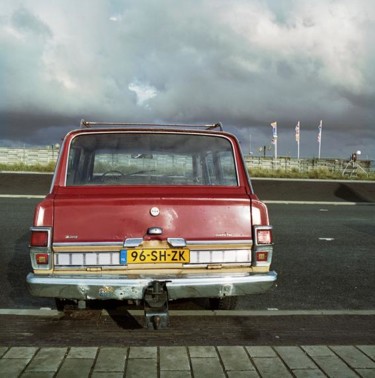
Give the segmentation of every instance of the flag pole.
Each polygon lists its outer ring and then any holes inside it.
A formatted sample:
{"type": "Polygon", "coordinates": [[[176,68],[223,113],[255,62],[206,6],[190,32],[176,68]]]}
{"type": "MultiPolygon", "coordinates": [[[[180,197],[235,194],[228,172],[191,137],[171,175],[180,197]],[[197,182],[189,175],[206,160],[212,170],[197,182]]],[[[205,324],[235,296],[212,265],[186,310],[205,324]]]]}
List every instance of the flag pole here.
{"type": "Polygon", "coordinates": [[[277,160],[278,152],[277,154],[278,139],[276,136],[275,141],[275,160],[277,160]]]}
{"type": "Polygon", "coordinates": [[[278,137],[277,132],[277,122],[275,121],[276,122],[272,122],[271,125],[273,129],[273,135],[272,144],[274,144],[274,158],[276,161],[277,157],[277,141],[278,137]]]}
{"type": "Polygon", "coordinates": [[[299,161],[300,158],[300,143],[298,140],[298,148],[297,157],[299,161]]]}
{"type": "Polygon", "coordinates": [[[321,154],[321,150],[322,134],[322,120],[321,120],[319,125],[318,128],[319,129],[318,138],[319,148],[318,153],[318,157],[320,160],[321,154]]]}
{"type": "Polygon", "coordinates": [[[300,122],[299,120],[295,128],[295,136],[297,144],[297,158],[299,161],[300,157],[300,122]]]}

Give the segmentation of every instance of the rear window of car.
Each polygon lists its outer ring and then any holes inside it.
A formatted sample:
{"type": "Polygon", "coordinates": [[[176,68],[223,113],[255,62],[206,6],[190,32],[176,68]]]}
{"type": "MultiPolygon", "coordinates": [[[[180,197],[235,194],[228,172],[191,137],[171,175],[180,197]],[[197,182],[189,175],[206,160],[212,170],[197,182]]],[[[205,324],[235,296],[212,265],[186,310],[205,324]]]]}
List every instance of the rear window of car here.
{"type": "Polygon", "coordinates": [[[83,185],[194,185],[217,186],[237,186],[238,182],[232,143],[225,137],[214,135],[159,133],[95,133],[75,136],[70,146],[66,185],[70,186],[83,185]]]}

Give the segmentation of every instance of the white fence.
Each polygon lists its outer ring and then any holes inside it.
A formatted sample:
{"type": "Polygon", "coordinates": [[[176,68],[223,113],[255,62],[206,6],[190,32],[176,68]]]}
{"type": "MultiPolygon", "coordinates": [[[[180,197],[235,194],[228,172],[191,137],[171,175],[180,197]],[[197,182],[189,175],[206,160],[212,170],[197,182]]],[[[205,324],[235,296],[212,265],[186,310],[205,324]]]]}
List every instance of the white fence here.
{"type": "Polygon", "coordinates": [[[274,159],[270,157],[253,157],[246,156],[245,159],[246,165],[250,168],[256,168],[274,170],[276,170],[307,172],[319,169],[324,169],[330,172],[337,173],[361,173],[359,172],[368,173],[373,172],[374,168],[373,162],[368,160],[359,160],[353,161],[341,159],[300,159],[285,157],[281,157],[277,159],[274,159]]]}
{"type": "Polygon", "coordinates": [[[14,148],[0,147],[0,164],[13,164],[38,165],[46,165],[52,162],[56,161],[58,153],[58,148],[52,145],[47,147],[25,148],[14,148]]]}
{"type": "MultiPolygon", "coordinates": [[[[270,157],[261,157],[245,156],[246,165],[250,168],[258,168],[276,170],[276,169],[288,171],[295,170],[304,172],[316,169],[324,168],[332,172],[342,172],[346,167],[350,172],[353,167],[348,160],[338,159],[298,159],[286,157],[281,157],[276,160],[270,157]]],[[[37,165],[45,165],[56,161],[59,150],[57,146],[52,145],[47,147],[26,148],[14,148],[0,147],[0,164],[14,164],[37,165]]],[[[363,160],[355,162],[368,173],[374,171],[374,163],[368,160],[363,160]]]]}

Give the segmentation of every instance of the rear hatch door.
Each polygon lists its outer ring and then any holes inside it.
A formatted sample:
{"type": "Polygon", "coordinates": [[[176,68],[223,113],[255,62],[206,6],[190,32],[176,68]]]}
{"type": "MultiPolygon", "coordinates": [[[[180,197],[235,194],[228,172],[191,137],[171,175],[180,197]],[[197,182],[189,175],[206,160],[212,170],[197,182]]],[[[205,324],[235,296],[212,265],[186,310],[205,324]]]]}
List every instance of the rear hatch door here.
{"type": "Polygon", "coordinates": [[[65,188],[64,193],[56,195],[55,202],[54,230],[53,235],[54,243],[75,242],[89,243],[108,242],[122,242],[128,238],[156,238],[163,241],[169,238],[183,238],[187,241],[244,240],[251,240],[251,223],[250,198],[240,187],[230,188],[177,188],[177,187],[110,189],[87,187],[83,191],[78,188],[65,188]],[[149,230],[156,227],[163,231],[160,235],[150,236],[149,230]]]}

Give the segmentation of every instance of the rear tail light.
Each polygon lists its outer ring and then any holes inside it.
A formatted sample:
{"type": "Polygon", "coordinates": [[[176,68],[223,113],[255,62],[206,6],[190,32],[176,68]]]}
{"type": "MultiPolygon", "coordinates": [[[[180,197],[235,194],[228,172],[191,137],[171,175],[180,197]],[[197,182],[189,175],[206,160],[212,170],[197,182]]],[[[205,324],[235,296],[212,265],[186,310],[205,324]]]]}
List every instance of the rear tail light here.
{"type": "Polygon", "coordinates": [[[272,235],[272,226],[254,226],[254,234],[253,257],[253,266],[260,266],[269,267],[271,264],[273,250],[272,235]]]}
{"type": "Polygon", "coordinates": [[[31,231],[30,240],[30,254],[31,262],[33,269],[51,269],[52,265],[51,258],[51,237],[52,229],[48,227],[33,227],[29,230],[31,231]]]}
{"type": "Polygon", "coordinates": [[[49,234],[48,230],[43,231],[31,230],[30,243],[30,247],[46,247],[48,246],[49,238],[49,234]]]}
{"type": "Polygon", "coordinates": [[[272,245],[264,247],[263,246],[259,247],[254,246],[253,255],[253,263],[252,261],[253,266],[261,267],[261,266],[265,267],[269,267],[271,265],[273,249],[272,245]]]}
{"type": "Polygon", "coordinates": [[[256,238],[257,244],[263,244],[261,245],[267,244],[271,244],[272,242],[272,236],[271,229],[261,229],[257,228],[256,231],[256,238]]]}

